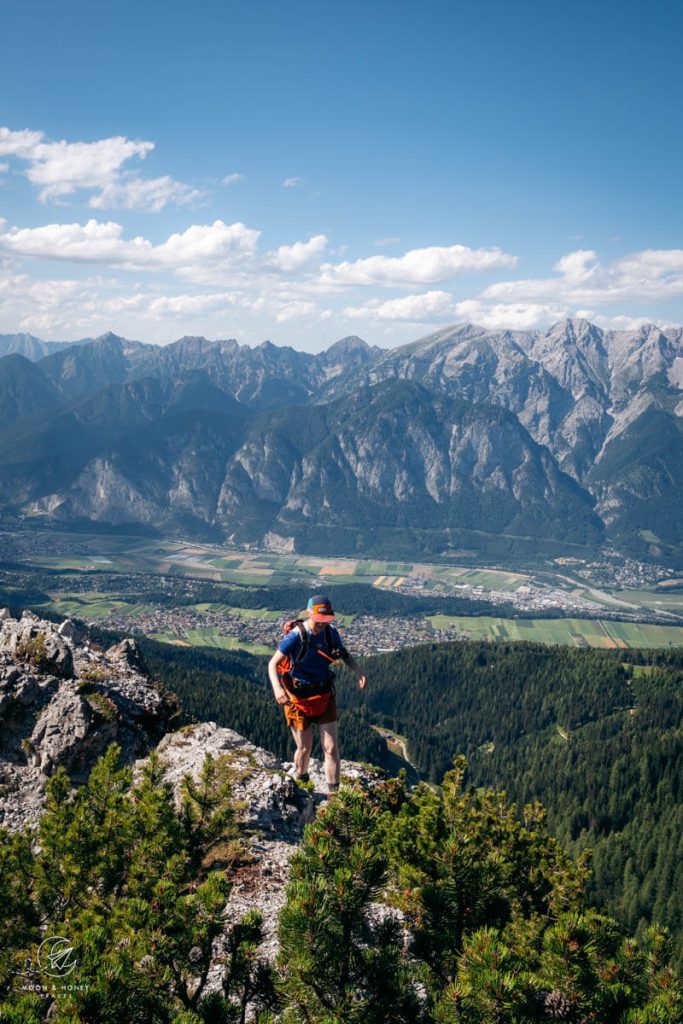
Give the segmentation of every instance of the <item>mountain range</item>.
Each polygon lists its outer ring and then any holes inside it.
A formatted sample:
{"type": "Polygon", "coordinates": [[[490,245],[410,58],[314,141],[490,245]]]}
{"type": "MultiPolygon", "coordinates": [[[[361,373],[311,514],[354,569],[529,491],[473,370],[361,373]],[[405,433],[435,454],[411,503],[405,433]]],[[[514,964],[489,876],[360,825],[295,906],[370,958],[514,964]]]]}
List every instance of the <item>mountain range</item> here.
{"type": "Polygon", "coordinates": [[[49,516],[74,525],[95,521],[183,535],[342,553],[424,555],[450,553],[514,559],[563,554],[591,557],[605,542],[636,557],[683,566],[681,499],[683,492],[683,330],[647,326],[631,331],[606,331],[584,320],[566,320],[545,331],[494,331],[468,324],[447,328],[390,351],[349,336],[316,355],[265,342],[256,347],[189,336],[163,347],[107,335],[79,343],[45,343],[29,335],[0,335],[0,422],[0,507],[7,513],[49,516]]]}

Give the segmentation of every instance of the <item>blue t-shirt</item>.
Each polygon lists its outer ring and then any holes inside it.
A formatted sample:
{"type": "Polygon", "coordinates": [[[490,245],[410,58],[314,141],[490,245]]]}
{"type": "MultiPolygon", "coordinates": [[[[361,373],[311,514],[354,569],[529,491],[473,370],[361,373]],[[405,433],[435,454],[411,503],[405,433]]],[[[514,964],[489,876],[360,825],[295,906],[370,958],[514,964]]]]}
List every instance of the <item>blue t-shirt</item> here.
{"type": "MultiPolygon", "coordinates": [[[[325,628],[315,635],[307,629],[309,644],[308,651],[303,659],[292,667],[290,674],[298,681],[304,683],[320,683],[328,680],[332,667],[325,641],[325,628]]],[[[293,663],[301,648],[302,641],[298,628],[294,627],[283,639],[279,646],[279,651],[288,655],[293,663]]],[[[345,650],[338,632],[334,626],[329,626],[333,645],[343,654],[345,650]]]]}

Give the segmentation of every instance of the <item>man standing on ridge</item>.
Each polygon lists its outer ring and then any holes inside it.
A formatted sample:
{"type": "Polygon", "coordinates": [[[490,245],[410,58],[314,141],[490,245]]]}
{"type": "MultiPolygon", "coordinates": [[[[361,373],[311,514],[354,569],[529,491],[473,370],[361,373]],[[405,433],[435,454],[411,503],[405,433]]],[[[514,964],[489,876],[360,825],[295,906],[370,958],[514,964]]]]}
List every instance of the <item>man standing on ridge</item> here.
{"type": "Polygon", "coordinates": [[[309,782],[308,768],[312,747],[312,724],[318,724],[325,759],[325,772],[329,795],[339,788],[340,760],[338,745],[337,708],[335,698],[333,664],[340,658],[356,673],[360,690],[366,686],[366,677],[353,657],[345,648],[337,630],[331,623],[335,617],[329,598],[323,595],[315,595],[308,600],[306,619],[294,621],[269,663],[268,672],[276,701],[282,705],[296,745],[294,760],[295,776],[299,781],[309,782]]]}

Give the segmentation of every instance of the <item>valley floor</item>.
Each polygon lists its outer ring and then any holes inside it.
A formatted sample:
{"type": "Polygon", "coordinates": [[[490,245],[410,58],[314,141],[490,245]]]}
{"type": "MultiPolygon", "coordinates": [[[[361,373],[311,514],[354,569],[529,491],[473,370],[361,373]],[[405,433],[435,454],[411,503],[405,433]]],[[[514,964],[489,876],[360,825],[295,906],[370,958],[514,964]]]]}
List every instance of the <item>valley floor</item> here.
{"type": "Polygon", "coordinates": [[[612,557],[588,565],[570,557],[526,572],[503,568],[434,563],[374,561],[220,547],[205,544],[104,534],[82,534],[28,527],[22,531],[4,533],[0,542],[0,559],[59,574],[44,609],[62,615],[74,615],[115,630],[135,630],[147,636],[183,646],[211,646],[265,654],[277,644],[283,619],[297,613],[297,608],[259,609],[236,608],[223,601],[173,602],[175,588],[206,584],[278,588],[297,585],[322,590],[332,584],[359,584],[414,597],[455,597],[501,607],[502,615],[417,615],[411,618],[371,615],[339,616],[348,644],[362,655],[424,643],[467,638],[525,640],[582,647],[613,648],[683,646],[683,581],[671,570],[612,557]],[[161,586],[169,597],[160,608],[155,599],[161,586]]]}

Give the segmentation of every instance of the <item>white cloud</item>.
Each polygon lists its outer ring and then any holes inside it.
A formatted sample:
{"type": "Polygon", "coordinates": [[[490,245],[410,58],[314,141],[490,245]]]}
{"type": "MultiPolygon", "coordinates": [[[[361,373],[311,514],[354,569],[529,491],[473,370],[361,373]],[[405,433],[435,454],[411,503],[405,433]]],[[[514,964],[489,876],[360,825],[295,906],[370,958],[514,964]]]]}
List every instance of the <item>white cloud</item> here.
{"type": "Polygon", "coordinates": [[[280,323],[293,319],[304,318],[311,318],[315,316],[317,308],[313,302],[305,301],[291,301],[283,305],[276,314],[276,320],[280,323]]]}
{"type": "Polygon", "coordinates": [[[312,237],[306,242],[298,241],[290,245],[282,245],[267,258],[267,262],[285,272],[292,272],[300,269],[320,255],[329,243],[326,235],[320,234],[312,237]]]}
{"type": "Polygon", "coordinates": [[[164,242],[156,246],[142,236],[124,240],[122,226],[114,222],[101,222],[90,220],[85,224],[52,224],[34,228],[14,228],[4,232],[0,221],[0,251],[15,256],[121,265],[131,268],[182,267],[198,263],[231,263],[243,256],[253,253],[260,233],[239,222],[229,225],[218,219],[211,225],[193,225],[181,233],[173,234],[164,242]]]}
{"type": "Polygon", "coordinates": [[[401,238],[397,236],[390,236],[383,238],[377,239],[372,242],[373,246],[379,247],[395,245],[401,243],[401,238]]]}
{"type": "Polygon", "coordinates": [[[222,180],[221,184],[228,186],[237,183],[241,181],[246,180],[246,175],[236,172],[226,175],[222,180]]]}
{"type": "Polygon", "coordinates": [[[211,294],[160,296],[151,301],[145,313],[152,318],[162,318],[168,316],[179,316],[202,313],[207,310],[233,305],[236,297],[234,293],[212,293],[211,294]]]}
{"type": "Polygon", "coordinates": [[[526,302],[549,301],[590,306],[617,302],[625,304],[643,301],[656,301],[683,295],[683,249],[665,250],[642,250],[606,265],[601,263],[596,253],[591,250],[580,250],[567,254],[556,263],[554,269],[558,273],[555,277],[498,282],[487,287],[481,294],[486,299],[526,302]]]}
{"type": "Polygon", "coordinates": [[[149,304],[144,315],[151,319],[163,319],[169,316],[184,316],[201,314],[208,311],[232,308],[241,308],[257,311],[263,308],[264,300],[260,297],[252,297],[239,292],[232,291],[189,295],[187,294],[155,297],[149,304]]]}
{"type": "Polygon", "coordinates": [[[33,280],[26,274],[0,274],[0,318],[11,329],[27,330],[49,337],[62,336],[75,337],[101,333],[110,327],[113,321],[121,322],[121,318],[133,313],[138,317],[150,301],[143,293],[121,294],[118,281],[97,276],[80,279],[49,279],[33,280]]]}
{"type": "Polygon", "coordinates": [[[284,179],[282,183],[282,187],[288,189],[294,188],[298,187],[301,183],[301,177],[289,177],[284,179]]]}
{"type": "Polygon", "coordinates": [[[516,329],[529,329],[555,322],[568,315],[566,307],[537,304],[490,304],[471,298],[456,303],[448,292],[434,290],[426,293],[406,296],[386,301],[372,300],[359,307],[347,307],[343,312],[344,317],[390,321],[399,321],[421,324],[445,322],[469,322],[493,329],[511,328],[516,329]]]}
{"type": "Polygon", "coordinates": [[[199,198],[204,193],[167,176],[148,180],[123,170],[123,165],[134,158],[145,159],[155,146],[153,142],[117,136],[90,142],[45,141],[44,133],[26,130],[15,131],[0,126],[0,156],[9,156],[27,163],[26,177],[39,191],[39,199],[42,203],[72,195],[79,190],[94,191],[89,204],[95,208],[118,207],[156,212],[169,203],[186,204],[199,198]]]}
{"type": "Polygon", "coordinates": [[[599,266],[597,262],[597,254],[591,250],[578,250],[568,254],[560,259],[555,265],[554,269],[561,273],[567,281],[580,282],[590,281],[599,271],[599,266]]]}
{"type": "Polygon", "coordinates": [[[0,162],[0,173],[4,173],[8,171],[9,169],[9,163],[5,162],[0,162]]]}
{"type": "Polygon", "coordinates": [[[622,273],[640,275],[647,277],[657,278],[668,273],[683,273],[683,249],[657,250],[650,249],[634,253],[618,261],[617,266],[622,273]]]}
{"type": "Polygon", "coordinates": [[[484,249],[471,249],[460,244],[447,247],[430,247],[410,250],[401,257],[375,256],[351,262],[347,261],[339,264],[322,264],[320,281],[327,284],[363,285],[382,284],[396,285],[429,284],[441,282],[465,272],[478,272],[505,267],[515,267],[517,259],[498,248],[484,249]]]}
{"type": "Polygon", "coordinates": [[[236,257],[250,255],[254,252],[261,232],[255,229],[249,228],[241,222],[227,224],[217,219],[212,225],[192,225],[183,232],[173,234],[161,245],[152,247],[152,261],[159,261],[163,264],[179,266],[195,262],[217,262],[236,257]]]}
{"type": "Polygon", "coordinates": [[[508,329],[526,330],[554,323],[569,315],[568,309],[564,306],[548,304],[520,303],[509,303],[487,304],[475,299],[461,301],[455,305],[455,313],[458,320],[469,322],[492,329],[508,329]]]}
{"type": "Polygon", "coordinates": [[[126,178],[103,188],[101,192],[91,198],[88,205],[95,209],[117,208],[143,210],[150,212],[160,212],[167,204],[186,205],[194,203],[204,196],[202,190],[192,188],[167,176],[150,179],[126,178]]]}
{"type": "Polygon", "coordinates": [[[5,127],[0,126],[0,154],[24,157],[40,144],[44,136],[44,133],[30,130],[12,131],[5,127]]]}
{"type": "MultiPolygon", "coordinates": [[[[631,331],[653,323],[652,316],[638,316],[618,315],[610,316],[596,313],[592,310],[580,310],[576,309],[574,316],[587,320],[606,330],[625,331],[631,331]]],[[[660,329],[677,328],[681,326],[679,322],[664,320],[658,317],[656,324],[660,329]]]]}
{"type": "Polygon", "coordinates": [[[347,307],[344,311],[344,316],[351,318],[363,318],[368,317],[384,320],[404,321],[422,323],[452,317],[455,311],[452,295],[443,291],[434,290],[421,294],[409,295],[385,301],[372,300],[360,307],[347,307]]]}

